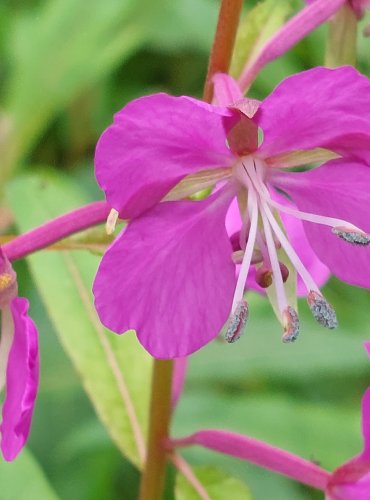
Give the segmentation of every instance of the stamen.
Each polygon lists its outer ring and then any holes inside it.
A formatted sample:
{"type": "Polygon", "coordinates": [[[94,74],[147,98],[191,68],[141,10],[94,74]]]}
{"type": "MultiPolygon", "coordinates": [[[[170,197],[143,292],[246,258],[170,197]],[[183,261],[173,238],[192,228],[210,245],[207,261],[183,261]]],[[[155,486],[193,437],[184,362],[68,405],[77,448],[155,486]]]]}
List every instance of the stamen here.
{"type": "Polygon", "coordinates": [[[273,275],[276,294],[279,310],[281,314],[288,306],[284,286],[282,275],[280,270],[279,261],[277,255],[272,233],[271,227],[269,222],[265,208],[268,208],[260,201],[261,215],[265,234],[267,247],[273,275]]]}
{"type": "Polygon", "coordinates": [[[370,242],[370,234],[360,231],[346,227],[333,227],[332,230],[333,233],[343,240],[352,244],[364,246],[368,245],[370,242]]]}
{"type": "Polygon", "coordinates": [[[250,221],[251,221],[249,233],[242,264],[240,269],[232,305],[232,314],[236,309],[237,305],[243,298],[245,284],[250,266],[256,237],[258,218],[258,206],[254,190],[251,187],[248,197],[248,208],[250,221]]]}
{"type": "Polygon", "coordinates": [[[332,232],[344,240],[353,244],[366,245],[370,244],[370,235],[354,225],[341,219],[304,212],[281,204],[271,199],[270,195],[266,187],[259,178],[259,187],[258,191],[268,204],[282,212],[286,213],[302,220],[332,227],[332,232]]]}
{"type": "Polygon", "coordinates": [[[0,291],[4,290],[10,286],[14,280],[13,276],[11,274],[7,273],[2,273],[4,274],[0,274],[0,291]]]}
{"type": "Polygon", "coordinates": [[[284,332],[282,338],[283,343],[293,342],[296,340],[299,334],[299,318],[297,313],[290,305],[283,312],[283,322],[284,332]]]}
{"type": "Polygon", "coordinates": [[[279,260],[279,265],[282,277],[284,283],[286,282],[289,276],[289,270],[287,266],[283,263],[280,261],[279,260]]]}
{"type": "Polygon", "coordinates": [[[117,210],[113,209],[111,209],[106,222],[106,233],[109,235],[113,234],[113,233],[115,230],[116,224],[118,219],[119,213],[117,210]]]}
{"type": "Polygon", "coordinates": [[[311,311],[316,321],[325,327],[329,329],[335,329],[338,325],[338,323],[335,311],[322,295],[316,292],[311,290],[308,295],[307,300],[311,311]]]}
{"type": "Polygon", "coordinates": [[[263,288],[267,288],[272,285],[273,280],[272,278],[273,274],[271,269],[264,266],[262,266],[256,271],[256,275],[255,279],[258,285],[262,287],[263,288]]]}
{"type": "Polygon", "coordinates": [[[246,329],[246,325],[249,315],[249,311],[248,304],[244,299],[237,304],[235,311],[231,315],[228,321],[227,329],[225,334],[225,338],[228,343],[233,343],[239,339],[246,329]]]}
{"type": "MultiPolygon", "coordinates": [[[[240,264],[242,263],[245,252],[242,250],[238,250],[233,252],[231,257],[233,262],[236,264],[240,264]]],[[[264,260],[261,253],[258,249],[254,249],[252,254],[251,263],[252,265],[260,263],[264,260]]]]}

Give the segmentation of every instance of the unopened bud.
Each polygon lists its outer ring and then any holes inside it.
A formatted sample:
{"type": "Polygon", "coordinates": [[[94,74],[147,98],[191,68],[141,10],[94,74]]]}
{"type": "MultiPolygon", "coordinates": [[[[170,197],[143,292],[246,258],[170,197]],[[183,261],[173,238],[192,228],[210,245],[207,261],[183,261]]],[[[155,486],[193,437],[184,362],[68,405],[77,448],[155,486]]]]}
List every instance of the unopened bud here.
{"type": "Polygon", "coordinates": [[[310,291],[307,298],[308,304],[313,315],[316,321],[325,327],[331,329],[335,329],[338,325],[338,323],[335,311],[333,308],[326,300],[323,296],[315,291],[310,291]]]}
{"type": "Polygon", "coordinates": [[[284,332],[282,338],[283,343],[293,342],[297,339],[299,332],[299,318],[297,312],[289,305],[283,312],[283,322],[284,332]]]}
{"type": "Polygon", "coordinates": [[[350,228],[342,227],[333,227],[332,230],[333,233],[343,240],[352,244],[365,246],[370,243],[370,235],[362,231],[350,228]]]}
{"type": "Polygon", "coordinates": [[[279,265],[282,278],[284,283],[286,282],[289,276],[289,270],[287,266],[283,263],[279,261],[279,265]]]}
{"type": "Polygon", "coordinates": [[[248,304],[244,299],[238,303],[236,308],[234,312],[230,316],[228,322],[227,329],[225,334],[225,338],[228,343],[232,343],[238,340],[244,332],[246,328],[246,324],[249,316],[249,311],[248,304]]]}
{"type": "Polygon", "coordinates": [[[267,288],[271,285],[273,280],[272,277],[273,275],[272,270],[264,266],[263,266],[256,270],[256,275],[255,279],[258,285],[263,288],[267,288]]]}

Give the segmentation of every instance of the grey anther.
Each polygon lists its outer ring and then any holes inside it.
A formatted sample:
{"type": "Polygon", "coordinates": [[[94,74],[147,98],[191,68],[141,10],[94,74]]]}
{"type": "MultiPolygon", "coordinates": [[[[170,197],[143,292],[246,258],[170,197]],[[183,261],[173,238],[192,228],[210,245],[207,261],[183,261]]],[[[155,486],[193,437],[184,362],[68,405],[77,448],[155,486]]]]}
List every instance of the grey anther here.
{"type": "Polygon", "coordinates": [[[333,308],[322,295],[315,291],[310,291],[307,298],[308,304],[313,315],[316,321],[326,328],[331,329],[335,329],[338,325],[338,323],[335,311],[333,308]]]}
{"type": "Polygon", "coordinates": [[[332,232],[340,238],[345,241],[352,244],[365,246],[370,243],[370,234],[360,231],[344,227],[333,227],[332,232]]]}
{"type": "Polygon", "coordinates": [[[297,338],[299,334],[299,318],[297,313],[293,307],[289,306],[283,311],[283,322],[284,332],[282,338],[282,342],[287,343],[294,342],[297,338]]]}
{"type": "Polygon", "coordinates": [[[225,334],[225,338],[228,343],[232,343],[238,340],[244,332],[246,328],[246,324],[249,316],[249,311],[248,304],[244,299],[237,304],[235,311],[231,314],[227,325],[227,329],[225,334]]]}

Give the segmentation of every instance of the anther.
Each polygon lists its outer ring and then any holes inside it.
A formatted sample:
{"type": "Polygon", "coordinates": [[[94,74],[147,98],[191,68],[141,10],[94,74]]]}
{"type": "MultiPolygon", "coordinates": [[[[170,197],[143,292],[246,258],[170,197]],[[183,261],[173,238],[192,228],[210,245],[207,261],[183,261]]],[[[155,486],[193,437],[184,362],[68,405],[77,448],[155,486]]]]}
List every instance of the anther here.
{"type": "Polygon", "coordinates": [[[289,276],[289,270],[287,266],[283,263],[279,261],[279,265],[282,278],[284,283],[286,282],[289,276]]]}
{"type": "Polygon", "coordinates": [[[257,284],[261,287],[263,288],[267,288],[272,285],[273,279],[273,274],[271,269],[267,267],[263,266],[256,270],[256,275],[255,279],[257,284]]]}
{"type": "Polygon", "coordinates": [[[245,331],[246,325],[249,315],[249,311],[248,304],[245,300],[241,300],[237,305],[236,309],[231,315],[228,321],[227,328],[225,335],[225,338],[228,343],[232,343],[238,340],[245,331]]]}
{"type": "Polygon", "coordinates": [[[313,315],[316,321],[325,327],[331,329],[335,329],[338,325],[338,323],[335,311],[322,295],[315,291],[311,290],[308,295],[307,300],[308,304],[313,315]]]}
{"type": "Polygon", "coordinates": [[[117,210],[113,209],[111,209],[106,222],[106,233],[109,235],[113,234],[113,233],[115,230],[116,224],[118,219],[119,213],[117,210]]]}
{"type": "Polygon", "coordinates": [[[282,338],[283,343],[293,342],[297,339],[299,332],[299,320],[297,312],[289,305],[283,312],[283,322],[284,332],[282,338]]]}
{"type": "Polygon", "coordinates": [[[10,286],[14,280],[13,276],[11,274],[7,273],[2,273],[4,274],[0,274],[0,291],[4,290],[10,286]]]}
{"type": "Polygon", "coordinates": [[[332,230],[333,233],[343,240],[352,244],[367,246],[370,242],[370,234],[368,234],[359,230],[354,229],[345,227],[333,227],[332,230]]]}

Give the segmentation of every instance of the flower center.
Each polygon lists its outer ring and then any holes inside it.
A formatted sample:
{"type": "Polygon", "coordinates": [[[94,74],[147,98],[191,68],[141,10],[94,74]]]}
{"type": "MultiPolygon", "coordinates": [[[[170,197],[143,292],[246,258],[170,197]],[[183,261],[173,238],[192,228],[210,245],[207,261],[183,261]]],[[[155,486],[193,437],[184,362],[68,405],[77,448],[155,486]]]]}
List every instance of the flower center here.
{"type": "Polygon", "coordinates": [[[295,341],[299,333],[299,319],[297,313],[288,301],[284,283],[288,278],[289,273],[285,265],[279,261],[277,249],[281,247],[289,259],[292,265],[301,277],[307,289],[307,301],[314,318],[322,325],[330,329],[337,328],[337,320],[335,312],[331,305],[326,301],[312,277],[289,241],[274,213],[283,212],[303,220],[326,225],[332,228],[332,232],[345,241],[359,245],[368,245],[370,241],[370,235],[346,221],[339,219],[308,213],[280,204],[272,199],[266,184],[268,176],[268,166],[260,159],[250,155],[242,158],[233,168],[233,176],[243,188],[239,190],[238,198],[242,221],[242,225],[240,233],[240,246],[243,251],[243,257],[234,294],[230,318],[227,326],[226,339],[233,341],[240,337],[241,333],[245,328],[246,320],[246,315],[239,312],[248,310],[248,306],[244,299],[244,291],[247,278],[250,267],[256,254],[260,254],[260,261],[256,274],[256,280],[260,286],[265,287],[273,285],[275,289],[280,319],[284,329],[283,342],[290,342],[295,341]]]}

